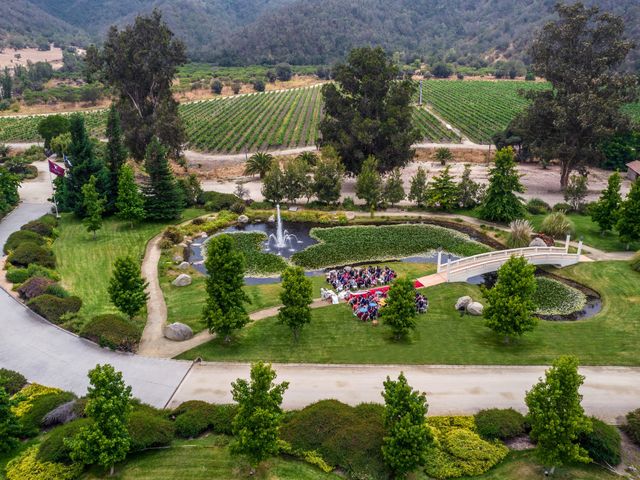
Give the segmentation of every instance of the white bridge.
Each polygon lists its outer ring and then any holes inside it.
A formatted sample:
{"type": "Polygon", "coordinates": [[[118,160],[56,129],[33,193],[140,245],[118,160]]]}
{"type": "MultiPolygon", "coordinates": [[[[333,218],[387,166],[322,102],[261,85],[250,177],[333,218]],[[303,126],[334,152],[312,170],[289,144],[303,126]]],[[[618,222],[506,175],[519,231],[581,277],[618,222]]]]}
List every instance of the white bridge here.
{"type": "Polygon", "coordinates": [[[463,282],[472,277],[496,271],[512,256],[520,256],[526,258],[532,265],[550,265],[558,267],[566,267],[580,262],[582,250],[582,240],[578,246],[577,253],[569,253],[569,236],[564,247],[532,247],[495,251],[451,261],[450,259],[442,264],[442,252],[438,252],[438,263],[437,274],[447,282],[463,282]]]}

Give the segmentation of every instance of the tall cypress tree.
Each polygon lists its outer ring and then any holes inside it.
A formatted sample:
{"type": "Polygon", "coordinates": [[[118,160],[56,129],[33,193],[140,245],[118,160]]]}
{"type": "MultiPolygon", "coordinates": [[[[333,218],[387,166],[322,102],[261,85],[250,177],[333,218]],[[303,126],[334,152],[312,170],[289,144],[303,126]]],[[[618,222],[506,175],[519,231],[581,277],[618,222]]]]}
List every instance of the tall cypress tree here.
{"type": "Polygon", "coordinates": [[[108,174],[109,178],[107,196],[106,194],[107,203],[105,207],[107,213],[111,214],[116,211],[116,204],[118,196],[118,187],[120,170],[126,160],[126,151],[123,144],[120,116],[114,104],[112,104],[108,116],[106,130],[107,143],[105,151],[105,163],[108,170],[108,174]]]}
{"type": "Polygon", "coordinates": [[[620,173],[616,172],[608,178],[608,186],[602,193],[599,199],[591,208],[591,219],[598,224],[601,230],[602,234],[611,229],[615,226],[619,216],[619,210],[622,202],[622,198],[620,193],[621,181],[620,173]]]}
{"type": "Polygon", "coordinates": [[[148,184],[144,187],[146,218],[150,220],[172,220],[180,217],[183,207],[183,201],[181,192],[169,167],[165,149],[160,143],[157,138],[154,138],[147,148],[145,160],[145,167],[149,176],[148,184]]]}
{"type": "Polygon", "coordinates": [[[517,172],[513,149],[510,147],[499,150],[496,154],[495,159],[495,166],[489,171],[489,185],[486,196],[480,210],[480,215],[482,219],[503,222],[509,222],[518,218],[522,218],[526,213],[522,202],[516,195],[516,193],[524,193],[525,190],[520,181],[520,176],[517,172]]]}
{"type": "Polygon", "coordinates": [[[640,180],[636,180],[632,185],[629,194],[625,200],[621,205],[619,219],[617,225],[617,229],[619,233],[621,240],[627,243],[627,251],[630,247],[630,243],[636,241],[640,240],[640,180]]]}

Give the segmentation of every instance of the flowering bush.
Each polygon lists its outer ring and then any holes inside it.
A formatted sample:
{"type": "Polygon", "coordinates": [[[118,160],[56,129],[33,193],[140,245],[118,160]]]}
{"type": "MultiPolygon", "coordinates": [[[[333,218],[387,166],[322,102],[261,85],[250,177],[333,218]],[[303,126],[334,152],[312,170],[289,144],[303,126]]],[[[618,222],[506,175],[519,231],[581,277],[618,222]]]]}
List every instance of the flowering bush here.
{"type": "Polygon", "coordinates": [[[587,299],[584,293],[559,281],[545,277],[537,277],[538,287],[533,299],[537,307],[536,313],[540,315],[567,315],[581,310],[586,306],[587,299]]]}

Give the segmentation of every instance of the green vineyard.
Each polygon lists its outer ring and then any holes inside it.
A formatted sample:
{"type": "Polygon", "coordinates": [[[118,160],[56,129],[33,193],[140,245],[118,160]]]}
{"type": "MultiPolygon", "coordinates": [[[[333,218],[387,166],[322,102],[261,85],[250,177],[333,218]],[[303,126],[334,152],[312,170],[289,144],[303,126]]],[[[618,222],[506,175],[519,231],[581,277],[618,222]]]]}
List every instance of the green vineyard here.
{"type": "MultiPolygon", "coordinates": [[[[321,86],[313,86],[282,91],[248,94],[182,104],[179,109],[187,132],[188,149],[210,152],[235,153],[314,145],[318,136],[318,128],[322,113],[321,86]]],[[[431,80],[423,82],[423,106],[415,108],[413,114],[414,122],[423,142],[446,143],[459,143],[461,138],[436,118],[435,114],[475,143],[490,143],[493,134],[505,128],[514,116],[526,106],[526,100],[519,95],[520,90],[548,88],[546,83],[511,81],[448,81],[431,80]]],[[[7,118],[0,117],[0,142],[17,141],[36,141],[40,139],[37,130],[39,115],[7,118]]],[[[96,136],[103,136],[106,117],[105,111],[84,112],[89,130],[96,136]]],[[[625,106],[625,111],[640,121],[640,104],[625,106]]]]}

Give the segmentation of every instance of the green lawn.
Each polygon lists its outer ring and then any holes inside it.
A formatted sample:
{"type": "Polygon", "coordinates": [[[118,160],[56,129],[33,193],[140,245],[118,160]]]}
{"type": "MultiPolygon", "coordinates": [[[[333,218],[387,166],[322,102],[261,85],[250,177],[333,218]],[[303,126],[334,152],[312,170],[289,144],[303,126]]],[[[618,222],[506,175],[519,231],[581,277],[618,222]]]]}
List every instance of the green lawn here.
{"type": "MultiPolygon", "coordinates": [[[[203,330],[205,325],[201,318],[206,296],[205,289],[205,277],[192,268],[188,273],[192,275],[193,283],[186,287],[173,287],[170,282],[177,276],[177,272],[167,271],[166,264],[169,260],[167,256],[163,256],[159,270],[161,274],[160,281],[167,306],[169,323],[178,321],[187,324],[196,332],[203,330]]],[[[281,291],[281,283],[246,286],[244,288],[252,302],[247,307],[247,311],[253,312],[280,305],[279,295],[281,291]]],[[[387,264],[397,272],[410,278],[416,278],[435,272],[436,266],[431,264],[393,262],[387,264]]],[[[327,287],[324,276],[311,277],[314,298],[320,297],[320,287],[327,287]]]]}
{"type": "MultiPolygon", "coordinates": [[[[249,469],[246,463],[236,457],[231,456],[228,449],[228,437],[211,435],[199,439],[180,441],[174,441],[172,448],[149,451],[131,456],[129,460],[116,468],[116,475],[110,478],[121,480],[227,480],[251,478],[274,480],[323,480],[340,479],[337,475],[327,474],[312,466],[298,461],[279,458],[270,459],[261,466],[252,478],[249,474],[249,469]]],[[[95,473],[87,473],[81,479],[88,480],[106,477],[100,471],[95,473]]]]}
{"type": "Polygon", "coordinates": [[[357,321],[346,304],[313,310],[312,323],[304,329],[298,344],[293,343],[291,333],[274,318],[259,321],[245,328],[231,345],[226,346],[215,340],[184,353],[180,358],[190,359],[201,357],[206,360],[245,361],[263,360],[277,362],[405,364],[492,364],[513,365],[548,364],[560,354],[572,354],[578,356],[583,365],[640,365],[637,346],[640,341],[640,274],[633,272],[626,262],[596,262],[580,264],[557,272],[592,287],[603,295],[603,311],[593,318],[574,322],[540,322],[536,330],[526,335],[518,342],[506,345],[485,326],[482,318],[466,316],[460,317],[453,307],[457,298],[465,294],[481,300],[480,288],[466,284],[444,284],[425,290],[431,305],[428,313],[419,317],[417,329],[407,341],[399,343],[392,341],[389,331],[383,326],[376,327],[357,321]]]}
{"type": "MultiPolygon", "coordinates": [[[[575,227],[575,231],[571,238],[576,241],[582,237],[585,244],[593,247],[597,249],[609,252],[626,250],[627,244],[620,241],[619,236],[614,232],[608,232],[602,235],[598,225],[591,220],[590,216],[573,213],[567,215],[575,227]]],[[[540,228],[542,222],[546,215],[532,215],[530,218],[532,224],[536,230],[540,228]]],[[[631,243],[630,250],[634,251],[640,250],[640,242],[631,243]]]]}
{"type": "MultiPolygon", "coordinates": [[[[156,223],[144,223],[131,229],[127,223],[112,219],[106,219],[102,229],[97,232],[95,241],[79,220],[70,214],[64,214],[58,227],[59,235],[53,245],[57,260],[57,269],[61,276],[63,285],[73,294],[83,298],[82,313],[89,317],[97,314],[115,312],[115,308],[111,304],[108,296],[107,289],[113,263],[117,257],[128,255],[142,261],[147,242],[165,228],[166,224],[156,223]]],[[[183,219],[190,219],[202,214],[202,210],[189,209],[184,212],[183,219]]]]}

